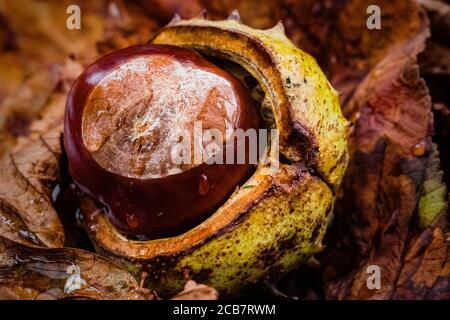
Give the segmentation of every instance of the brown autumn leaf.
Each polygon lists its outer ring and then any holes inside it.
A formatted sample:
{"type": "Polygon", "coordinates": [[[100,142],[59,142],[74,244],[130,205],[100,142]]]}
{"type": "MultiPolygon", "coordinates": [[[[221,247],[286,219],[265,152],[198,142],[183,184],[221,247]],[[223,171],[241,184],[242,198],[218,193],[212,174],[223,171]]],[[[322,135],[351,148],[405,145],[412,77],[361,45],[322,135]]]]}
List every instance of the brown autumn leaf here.
{"type": "Polygon", "coordinates": [[[203,284],[198,284],[192,280],[188,280],[185,285],[184,290],[179,293],[172,298],[172,300],[216,300],[220,297],[218,291],[213,288],[207,286],[203,284]]]}
{"type": "Polygon", "coordinates": [[[7,150],[6,146],[8,142],[12,146],[15,142],[16,137],[29,135],[31,122],[35,119],[47,103],[50,96],[57,86],[61,78],[59,67],[54,66],[47,68],[42,68],[27,76],[21,84],[0,103],[0,119],[5,119],[0,124],[0,138],[5,147],[0,152],[0,158],[7,150]]]}
{"type": "Polygon", "coordinates": [[[434,105],[435,127],[435,141],[439,146],[446,184],[450,187],[450,146],[448,142],[450,134],[450,93],[448,89],[450,86],[450,44],[448,40],[450,36],[450,3],[436,0],[421,0],[420,2],[426,10],[430,19],[431,37],[427,42],[426,50],[420,55],[419,60],[421,72],[425,79],[430,90],[434,105]]]}
{"type": "Polygon", "coordinates": [[[30,247],[13,242],[0,236],[0,299],[44,300],[63,299],[117,299],[152,300],[157,298],[151,291],[141,288],[136,281],[129,273],[105,258],[89,252],[78,249],[68,248],[53,249],[30,247]]]}
{"type": "Polygon", "coordinates": [[[190,18],[195,16],[199,14],[202,10],[202,6],[199,0],[136,0],[137,4],[147,13],[147,15],[155,19],[161,24],[163,25],[169,22],[175,14],[179,14],[181,16],[185,18],[190,18]]]}
{"type": "Polygon", "coordinates": [[[323,1],[305,0],[283,0],[274,2],[276,20],[282,20],[285,26],[286,32],[297,45],[314,56],[327,74],[333,86],[341,92],[345,112],[345,104],[349,99],[357,86],[374,66],[395,46],[400,46],[421,32],[424,27],[423,12],[414,0],[375,0],[347,0],[339,1],[327,0],[323,1]],[[374,5],[379,6],[381,13],[381,29],[372,30],[367,27],[368,7],[374,5]]]}
{"type": "Polygon", "coordinates": [[[162,25],[158,23],[156,19],[147,15],[140,5],[133,2],[115,1],[108,3],[104,19],[103,36],[97,43],[97,49],[100,54],[104,54],[108,52],[129,46],[148,42],[151,37],[162,25]]]}
{"type": "Polygon", "coordinates": [[[435,103],[434,105],[435,125],[436,135],[435,139],[439,146],[441,154],[441,162],[445,175],[445,181],[447,186],[450,186],[450,145],[448,142],[450,139],[450,108],[443,103],[435,103]]]}
{"type": "Polygon", "coordinates": [[[107,1],[95,1],[79,0],[74,2],[70,0],[56,1],[34,1],[26,5],[17,0],[7,1],[1,0],[0,9],[14,34],[14,40],[16,44],[16,50],[24,54],[38,65],[62,63],[68,55],[73,55],[84,64],[92,62],[97,56],[95,43],[102,38],[103,24],[103,17],[107,1]],[[81,30],[66,28],[68,5],[77,4],[80,8],[83,16],[81,30]]]}
{"type": "Polygon", "coordinates": [[[403,260],[403,267],[399,275],[395,290],[392,294],[391,299],[450,299],[450,238],[450,234],[446,234],[439,228],[429,228],[416,235],[410,242],[409,247],[405,252],[405,256],[403,260]]]}
{"type": "Polygon", "coordinates": [[[241,21],[246,24],[255,28],[264,29],[271,28],[278,22],[276,9],[278,6],[277,1],[271,0],[249,0],[245,1],[233,0],[215,0],[211,1],[207,0],[200,0],[201,5],[207,10],[208,18],[213,19],[225,19],[231,15],[235,10],[239,15],[241,21]]]}
{"type": "Polygon", "coordinates": [[[448,40],[450,36],[450,1],[440,0],[419,0],[420,5],[426,10],[430,19],[431,23],[431,28],[433,32],[433,37],[436,41],[448,44],[448,40]]]}
{"type": "Polygon", "coordinates": [[[427,45],[426,49],[421,56],[420,63],[422,73],[426,76],[429,75],[448,77],[450,76],[450,47],[446,47],[443,45],[434,41],[430,41],[427,45]]]}
{"type": "Polygon", "coordinates": [[[3,51],[13,50],[17,45],[15,41],[14,33],[9,23],[3,14],[0,11],[0,50],[3,51]]]}
{"type": "Polygon", "coordinates": [[[450,94],[447,89],[450,84],[450,44],[448,40],[450,36],[450,3],[437,0],[421,0],[420,2],[426,10],[430,19],[431,36],[427,42],[426,50],[420,55],[419,60],[422,73],[430,88],[430,92],[434,102],[450,105],[450,94]]]}
{"type": "Polygon", "coordinates": [[[0,51],[0,80],[2,84],[0,88],[0,140],[5,147],[0,150],[0,156],[11,146],[15,143],[15,137],[29,134],[29,126],[34,119],[39,117],[40,108],[48,102],[49,96],[60,83],[61,65],[65,64],[68,56],[76,57],[78,62],[85,64],[92,62],[97,56],[95,45],[102,35],[103,22],[102,13],[104,6],[103,2],[77,1],[83,11],[83,31],[66,29],[67,6],[73,2],[67,1],[59,1],[31,2],[25,6],[21,1],[8,1],[0,0],[0,39],[4,42],[0,51]]]}
{"type": "Polygon", "coordinates": [[[448,256],[448,241],[439,226],[432,226],[423,232],[417,229],[417,208],[422,184],[425,178],[428,158],[432,149],[431,140],[433,125],[430,97],[425,83],[420,77],[416,56],[424,46],[428,29],[424,28],[417,36],[392,49],[371,71],[357,88],[346,109],[355,115],[356,124],[351,138],[351,160],[343,186],[343,196],[337,204],[335,226],[329,236],[328,258],[325,269],[325,294],[328,299],[380,299],[447,298],[449,288],[441,285],[434,286],[437,282],[436,278],[442,277],[441,282],[448,283],[450,274],[436,259],[445,262],[448,256]],[[381,290],[370,290],[367,286],[367,267],[377,265],[381,270],[381,290]],[[433,290],[433,296],[426,296],[433,290]],[[409,240],[417,235],[417,240],[409,240]]]}
{"type": "Polygon", "coordinates": [[[0,235],[24,244],[31,244],[49,247],[62,247],[64,243],[64,231],[57,214],[52,205],[50,196],[53,187],[59,179],[59,164],[61,157],[61,126],[41,135],[35,140],[31,140],[18,150],[7,154],[0,160],[1,174],[0,181],[0,235]]]}
{"type": "MultiPolygon", "coordinates": [[[[329,44],[325,46],[326,53],[326,69],[330,76],[330,80],[333,84],[343,95],[341,101],[347,102],[355,88],[375,65],[386,57],[388,53],[398,47],[406,47],[411,40],[418,36],[422,36],[426,23],[423,11],[415,0],[375,0],[349,0],[342,1],[343,5],[340,9],[336,19],[331,28],[331,32],[326,40],[329,44]],[[368,16],[367,10],[370,5],[376,5],[380,8],[381,16],[381,29],[370,30],[366,25],[368,16]]],[[[420,46],[415,50],[420,50],[420,46]]]]}
{"type": "Polygon", "coordinates": [[[0,155],[0,165],[2,171],[0,181],[0,235],[23,244],[30,244],[51,247],[62,247],[64,243],[64,230],[52,203],[51,195],[54,187],[60,180],[61,143],[62,127],[66,96],[70,84],[82,70],[81,64],[68,58],[65,63],[50,70],[40,70],[36,80],[33,76],[23,84],[23,95],[19,94],[8,100],[13,107],[23,106],[21,110],[31,118],[38,118],[26,126],[27,136],[21,137],[16,141],[14,147],[8,148],[4,139],[2,143],[2,155],[0,155]]]}

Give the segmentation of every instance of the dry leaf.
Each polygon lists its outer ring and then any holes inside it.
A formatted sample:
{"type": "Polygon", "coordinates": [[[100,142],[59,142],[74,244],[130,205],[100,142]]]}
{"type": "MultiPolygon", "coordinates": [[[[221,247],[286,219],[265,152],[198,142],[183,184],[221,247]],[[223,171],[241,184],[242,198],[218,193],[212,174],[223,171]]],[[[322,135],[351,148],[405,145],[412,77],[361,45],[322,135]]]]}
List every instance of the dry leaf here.
{"type": "Polygon", "coordinates": [[[52,205],[50,196],[53,186],[59,181],[59,164],[61,157],[61,126],[39,136],[36,140],[30,140],[21,148],[17,151],[9,153],[0,160],[0,165],[2,172],[0,179],[0,235],[24,244],[31,244],[49,247],[62,247],[64,243],[64,231],[57,214],[52,205]]]}
{"type": "Polygon", "coordinates": [[[444,171],[446,185],[450,187],[450,145],[448,142],[450,139],[450,109],[445,104],[441,103],[434,103],[435,127],[435,139],[439,146],[441,156],[441,160],[442,168],[444,171]]]}
{"type": "Polygon", "coordinates": [[[450,299],[450,243],[449,238],[450,234],[445,235],[440,228],[433,229],[427,229],[418,235],[411,241],[410,246],[406,251],[402,269],[397,282],[396,288],[390,299],[450,299]]]}
{"type": "Polygon", "coordinates": [[[197,15],[202,11],[202,7],[198,0],[137,0],[137,3],[146,11],[148,15],[157,20],[162,24],[166,24],[176,14],[178,14],[185,18],[189,18],[197,15]]]}
{"type": "MultiPolygon", "coordinates": [[[[402,276],[409,271],[412,257],[407,255],[409,248],[409,238],[418,232],[416,210],[430,151],[432,150],[431,139],[433,120],[431,110],[431,102],[425,82],[420,78],[416,57],[419,48],[423,48],[427,30],[422,28],[422,33],[398,46],[382,59],[359,86],[347,106],[347,111],[354,115],[356,123],[351,139],[351,161],[343,184],[343,197],[337,204],[335,226],[330,235],[328,250],[330,259],[326,261],[325,276],[325,292],[327,297],[333,299],[380,299],[421,297],[420,292],[413,296],[411,292],[402,291],[405,280],[402,276]],[[381,272],[381,289],[372,291],[366,286],[368,275],[367,268],[372,265],[380,266],[381,272]]],[[[423,259],[423,268],[429,270],[438,269],[438,272],[431,272],[430,278],[437,277],[441,270],[435,267],[432,259],[426,260],[427,252],[418,251],[416,259],[423,259]]],[[[409,279],[408,287],[421,286],[424,279],[414,277],[409,279]]],[[[442,290],[433,298],[443,298],[448,294],[448,290],[442,290]]],[[[440,251],[440,259],[446,259],[446,250],[440,251]]],[[[434,247],[429,247],[430,254],[436,255],[434,247]]],[[[440,229],[430,230],[438,237],[440,229]]],[[[449,273],[443,273],[443,277],[449,277],[449,273]]],[[[446,247],[445,241],[441,244],[446,247]]],[[[433,287],[431,282],[429,289],[433,287]]]]}
{"type": "Polygon", "coordinates": [[[147,43],[154,33],[162,26],[155,19],[145,15],[145,11],[139,6],[132,3],[126,3],[123,1],[116,1],[108,3],[104,23],[103,37],[97,44],[97,48],[100,54],[104,54],[108,52],[133,45],[147,43]]]}
{"type": "Polygon", "coordinates": [[[450,37],[450,4],[448,1],[436,0],[419,0],[420,5],[426,10],[431,21],[431,28],[433,32],[433,38],[439,42],[446,43],[448,47],[448,40],[450,37]]]}
{"type": "Polygon", "coordinates": [[[95,254],[77,249],[68,248],[54,249],[34,248],[15,243],[0,236],[0,299],[43,299],[47,300],[60,299],[117,299],[152,300],[156,297],[148,290],[139,287],[135,279],[127,272],[108,260],[95,254]]]}
{"type": "Polygon", "coordinates": [[[6,97],[0,105],[0,119],[5,119],[0,122],[0,140],[5,145],[0,151],[0,158],[10,149],[6,146],[13,146],[18,136],[27,136],[30,132],[30,126],[32,122],[39,114],[48,101],[50,96],[60,81],[60,72],[58,66],[54,66],[50,68],[44,68],[37,71],[26,77],[23,83],[16,89],[6,97]]]}
{"type": "Polygon", "coordinates": [[[420,55],[419,60],[422,74],[426,80],[428,86],[434,103],[435,129],[435,140],[439,146],[444,173],[447,186],[450,186],[450,144],[448,143],[450,134],[450,96],[450,92],[448,89],[450,86],[450,44],[449,40],[450,34],[450,3],[436,0],[421,0],[420,2],[427,11],[430,18],[431,33],[432,35],[427,44],[426,50],[420,55]]]}
{"type": "Polygon", "coordinates": [[[95,43],[102,38],[103,24],[103,16],[107,1],[92,1],[80,0],[75,2],[70,0],[56,1],[35,1],[24,6],[22,1],[0,1],[0,8],[13,31],[19,52],[26,53],[27,57],[36,61],[41,65],[48,65],[63,62],[67,55],[72,55],[85,64],[91,63],[97,56],[95,43]],[[80,30],[75,29],[71,30],[66,27],[67,13],[67,7],[73,4],[79,5],[82,13],[82,25],[80,30]]]}
{"type": "Polygon", "coordinates": [[[329,73],[331,82],[343,95],[341,101],[347,102],[355,88],[375,65],[387,56],[389,52],[400,47],[418,53],[422,48],[423,44],[419,41],[415,41],[414,38],[426,36],[423,30],[427,28],[427,21],[424,13],[413,0],[379,0],[375,1],[369,0],[350,0],[344,2],[345,4],[340,11],[336,20],[331,29],[333,31],[329,36],[329,47],[326,47],[327,55],[327,64],[326,69],[329,73]],[[371,5],[379,5],[381,12],[381,30],[369,30],[366,25],[368,16],[367,9],[371,5]],[[414,44],[419,45],[414,48],[414,44]]]}
{"type": "Polygon", "coordinates": [[[172,298],[172,300],[217,300],[220,294],[213,288],[207,286],[203,284],[197,284],[194,280],[189,280],[185,285],[184,290],[182,291],[172,298]]]}

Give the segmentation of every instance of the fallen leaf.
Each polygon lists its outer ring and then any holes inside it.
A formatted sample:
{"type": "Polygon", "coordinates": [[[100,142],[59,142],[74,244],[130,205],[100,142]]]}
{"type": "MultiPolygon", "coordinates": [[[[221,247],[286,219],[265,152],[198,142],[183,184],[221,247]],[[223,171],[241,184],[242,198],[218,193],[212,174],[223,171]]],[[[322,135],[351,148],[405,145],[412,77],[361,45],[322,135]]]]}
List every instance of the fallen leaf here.
{"type": "Polygon", "coordinates": [[[450,37],[450,4],[447,0],[447,2],[439,0],[418,0],[419,4],[426,10],[431,22],[431,29],[437,31],[433,33],[433,38],[439,42],[446,43],[448,44],[448,40],[450,37]]]}
{"type": "Polygon", "coordinates": [[[418,37],[425,37],[429,35],[424,30],[428,31],[426,16],[414,0],[403,1],[379,0],[375,1],[365,0],[351,0],[346,2],[332,28],[334,32],[330,33],[326,69],[330,75],[330,81],[342,94],[341,101],[345,104],[350,98],[356,87],[365,78],[369,71],[392,51],[401,48],[410,51],[413,56],[423,49],[423,42],[414,40],[418,37]],[[366,25],[369,15],[366,11],[370,5],[376,5],[380,8],[381,18],[381,29],[371,30],[366,25]]]}
{"type": "Polygon", "coordinates": [[[441,162],[444,173],[445,181],[447,186],[450,186],[450,145],[448,142],[450,138],[450,109],[445,104],[441,103],[434,103],[435,129],[436,133],[435,135],[435,139],[439,147],[441,157],[441,162]]]}
{"type": "MultiPolygon", "coordinates": [[[[145,13],[139,5],[130,2],[126,3],[123,1],[116,1],[108,3],[104,23],[103,35],[102,39],[97,42],[97,48],[100,54],[104,54],[119,49],[134,45],[147,43],[152,36],[162,25],[158,23],[154,16],[151,17],[145,13]]],[[[152,11],[153,15],[155,12],[153,9],[152,11]]]]}
{"type": "Polygon", "coordinates": [[[436,0],[421,0],[420,2],[426,10],[430,19],[431,37],[427,42],[426,50],[419,56],[419,61],[422,75],[425,79],[430,90],[434,105],[435,127],[435,140],[439,147],[446,183],[450,187],[450,146],[448,142],[450,131],[450,100],[450,92],[448,89],[450,86],[450,44],[448,40],[450,36],[450,3],[436,0]]]}
{"type": "Polygon", "coordinates": [[[427,45],[426,49],[420,58],[420,62],[421,70],[424,75],[446,76],[450,76],[450,48],[444,46],[440,44],[433,41],[430,41],[427,45]]]}
{"type": "Polygon", "coordinates": [[[5,119],[0,122],[0,141],[4,142],[4,147],[0,151],[0,158],[9,150],[8,146],[13,146],[17,137],[26,136],[30,133],[30,126],[33,121],[39,114],[48,101],[49,97],[55,89],[60,80],[59,68],[55,66],[52,68],[46,68],[39,70],[25,78],[24,82],[15,90],[6,97],[0,105],[0,119],[5,119]]]}
{"type": "Polygon", "coordinates": [[[195,16],[199,14],[202,10],[202,6],[198,0],[137,0],[137,3],[146,11],[148,15],[157,20],[162,24],[165,24],[170,21],[175,14],[179,14],[181,16],[185,18],[190,18],[195,16]]]}
{"type": "Polygon", "coordinates": [[[12,1],[0,2],[0,8],[14,33],[18,51],[26,54],[28,58],[38,62],[42,65],[48,65],[63,62],[68,55],[72,55],[85,64],[91,63],[97,57],[96,42],[101,39],[103,28],[103,16],[107,1],[93,1],[79,0],[75,2],[70,0],[61,1],[38,1],[25,5],[19,1],[12,1]],[[67,28],[66,23],[68,17],[67,8],[73,4],[79,5],[82,15],[82,24],[80,30],[67,28]]]}
{"type": "Polygon", "coordinates": [[[447,238],[450,235],[445,235],[439,227],[432,229],[426,229],[414,237],[407,251],[406,250],[402,269],[399,276],[395,290],[390,299],[450,299],[450,244],[447,238]]]}
{"type": "Polygon", "coordinates": [[[13,242],[0,236],[0,299],[46,300],[61,299],[106,299],[111,300],[116,299],[151,300],[155,299],[155,295],[149,290],[141,288],[136,281],[129,273],[105,258],[83,250],[69,248],[53,249],[30,247],[13,242]]]}
{"type": "Polygon", "coordinates": [[[37,139],[28,141],[19,150],[6,154],[0,161],[1,172],[0,181],[0,235],[24,244],[31,244],[49,247],[62,247],[64,243],[64,231],[57,214],[52,205],[50,196],[53,186],[59,181],[59,167],[61,156],[61,135],[62,127],[60,126],[44,134],[39,135],[37,139]]]}
{"type": "Polygon", "coordinates": [[[213,288],[207,286],[203,284],[197,284],[194,280],[189,280],[185,285],[184,290],[182,291],[172,298],[172,300],[216,300],[220,297],[218,291],[213,288]]]}
{"type": "MultiPolygon", "coordinates": [[[[404,281],[402,277],[408,269],[411,262],[407,254],[411,237],[420,231],[417,221],[417,208],[422,185],[426,177],[428,159],[433,156],[431,139],[433,124],[431,101],[425,82],[420,77],[416,56],[424,44],[428,32],[426,28],[415,37],[395,47],[371,70],[363,81],[359,84],[346,109],[356,122],[350,141],[351,160],[343,185],[343,197],[338,201],[333,228],[327,241],[329,257],[325,261],[324,286],[326,297],[330,299],[391,299],[412,298],[413,296],[401,290],[404,281]],[[368,268],[373,265],[379,266],[381,274],[381,288],[373,290],[367,286],[368,268]]],[[[424,260],[423,268],[432,270],[435,260],[424,260]]],[[[420,286],[423,278],[409,278],[415,285],[420,286]]],[[[443,298],[449,290],[441,290],[434,298],[443,298]]],[[[445,261],[446,254],[444,250],[439,257],[445,261]]],[[[432,229],[431,233],[439,233],[439,229],[432,229]]],[[[439,273],[432,272],[431,278],[439,273]]],[[[430,253],[435,251],[430,247],[430,253]]],[[[408,287],[414,286],[409,282],[408,287]]]]}

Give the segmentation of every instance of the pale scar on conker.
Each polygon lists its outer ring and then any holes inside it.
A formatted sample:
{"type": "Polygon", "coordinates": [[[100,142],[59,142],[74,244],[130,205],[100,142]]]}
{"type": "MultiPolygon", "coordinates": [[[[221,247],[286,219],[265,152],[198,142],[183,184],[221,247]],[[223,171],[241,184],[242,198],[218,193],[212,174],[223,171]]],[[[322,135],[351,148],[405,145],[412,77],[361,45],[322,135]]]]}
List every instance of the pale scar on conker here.
{"type": "MultiPolygon", "coordinates": [[[[173,161],[172,151],[187,132],[191,137],[191,151],[195,148],[194,122],[200,123],[202,131],[210,129],[218,130],[224,138],[227,130],[259,128],[258,112],[249,94],[241,83],[229,73],[216,66],[194,51],[174,46],[149,44],[124,49],[103,57],[88,68],[75,82],[68,97],[65,121],[65,146],[68,157],[70,174],[80,189],[105,206],[110,220],[118,229],[131,236],[143,236],[151,239],[176,235],[191,228],[206,218],[225,201],[228,196],[248,177],[252,170],[252,164],[211,164],[195,161],[193,151],[189,160],[179,163],[173,161]]],[[[222,148],[229,142],[224,139],[218,143],[222,148]]]]}

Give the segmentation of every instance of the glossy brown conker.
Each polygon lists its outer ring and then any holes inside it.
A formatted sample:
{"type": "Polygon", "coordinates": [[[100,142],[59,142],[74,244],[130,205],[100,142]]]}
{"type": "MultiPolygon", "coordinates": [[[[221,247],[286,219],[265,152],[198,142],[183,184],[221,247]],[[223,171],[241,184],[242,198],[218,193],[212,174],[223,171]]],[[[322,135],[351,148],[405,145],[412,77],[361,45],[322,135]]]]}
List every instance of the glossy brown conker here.
{"type": "Polygon", "coordinates": [[[244,86],[229,73],[219,68],[194,51],[174,46],[149,44],[126,48],[104,56],[87,68],[72,85],[67,101],[64,128],[64,144],[68,159],[70,175],[81,190],[105,206],[108,218],[115,227],[129,236],[148,239],[155,239],[177,235],[190,229],[211,215],[249,175],[253,168],[253,164],[185,164],[179,165],[171,163],[169,150],[173,141],[173,132],[179,129],[193,130],[192,126],[195,121],[201,121],[204,129],[214,128],[225,134],[226,129],[258,129],[259,116],[251,98],[244,86]]]}

